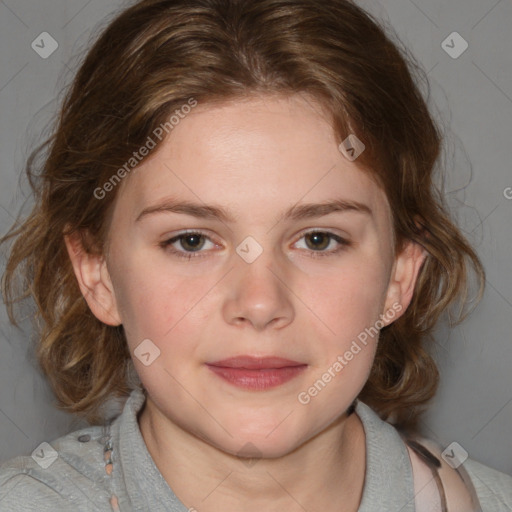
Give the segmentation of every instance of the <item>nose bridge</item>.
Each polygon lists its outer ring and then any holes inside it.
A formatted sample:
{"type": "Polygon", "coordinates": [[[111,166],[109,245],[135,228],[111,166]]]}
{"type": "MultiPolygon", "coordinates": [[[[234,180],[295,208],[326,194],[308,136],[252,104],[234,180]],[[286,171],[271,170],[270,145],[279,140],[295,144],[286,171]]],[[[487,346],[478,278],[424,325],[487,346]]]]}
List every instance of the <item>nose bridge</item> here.
{"type": "Polygon", "coordinates": [[[228,293],[224,307],[227,322],[231,323],[245,320],[258,328],[262,328],[272,321],[280,319],[280,323],[286,323],[291,319],[293,311],[286,285],[286,270],[279,255],[270,244],[271,237],[266,237],[262,244],[252,236],[247,236],[236,248],[235,265],[231,277],[230,287],[232,293],[228,293]]]}
{"type": "Polygon", "coordinates": [[[261,243],[256,240],[253,236],[248,236],[237,246],[236,251],[238,258],[235,265],[236,280],[240,287],[237,293],[248,292],[253,295],[262,292],[270,299],[270,294],[276,293],[280,285],[280,281],[276,278],[277,268],[280,266],[276,258],[276,251],[270,245],[271,237],[266,237],[265,241],[260,237],[261,243]]]}

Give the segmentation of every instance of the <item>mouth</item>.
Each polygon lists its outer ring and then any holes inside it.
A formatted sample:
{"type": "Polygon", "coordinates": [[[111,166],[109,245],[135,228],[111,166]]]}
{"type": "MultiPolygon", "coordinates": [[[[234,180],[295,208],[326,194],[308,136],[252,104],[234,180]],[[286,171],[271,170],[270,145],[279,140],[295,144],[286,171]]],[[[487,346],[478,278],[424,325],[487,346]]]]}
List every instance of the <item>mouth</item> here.
{"type": "Polygon", "coordinates": [[[307,364],[292,360],[273,356],[267,357],[238,356],[210,363],[205,364],[212,372],[225,381],[234,386],[250,390],[260,391],[276,387],[282,385],[301,374],[307,368],[307,364]]]}

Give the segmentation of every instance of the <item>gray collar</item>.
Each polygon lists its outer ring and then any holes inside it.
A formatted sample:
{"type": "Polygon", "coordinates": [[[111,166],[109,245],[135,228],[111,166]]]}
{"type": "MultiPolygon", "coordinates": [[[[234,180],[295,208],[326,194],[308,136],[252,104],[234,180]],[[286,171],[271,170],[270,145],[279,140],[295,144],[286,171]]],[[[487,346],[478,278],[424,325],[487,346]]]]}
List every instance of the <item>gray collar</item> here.
{"type": "Polygon", "coordinates": [[[368,406],[358,400],[356,407],[356,412],[362,421],[366,438],[366,469],[365,482],[362,499],[358,512],[373,512],[377,510],[404,512],[415,512],[414,486],[412,468],[406,446],[397,430],[391,425],[384,421],[368,406]]]}
{"type": "MultiPolygon", "coordinates": [[[[161,512],[188,512],[194,505],[185,506],[175,495],[159,471],[148,451],[140,431],[137,420],[137,413],[141,410],[145,397],[141,389],[137,388],[131,392],[120,415],[113,422],[111,431],[114,444],[118,448],[114,463],[113,481],[114,491],[119,498],[121,511],[125,510],[161,512]]],[[[367,405],[358,400],[355,411],[362,421],[366,438],[366,473],[362,501],[358,512],[372,512],[379,510],[414,512],[414,499],[412,469],[406,448],[399,434],[394,427],[384,421],[367,405]]]]}

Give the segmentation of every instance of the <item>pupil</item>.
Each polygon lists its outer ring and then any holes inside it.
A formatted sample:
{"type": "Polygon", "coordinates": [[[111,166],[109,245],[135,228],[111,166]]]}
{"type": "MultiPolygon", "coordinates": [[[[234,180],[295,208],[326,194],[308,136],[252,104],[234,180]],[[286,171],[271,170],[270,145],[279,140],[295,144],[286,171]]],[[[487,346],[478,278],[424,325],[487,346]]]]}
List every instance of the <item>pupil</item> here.
{"type": "Polygon", "coordinates": [[[315,232],[310,235],[310,239],[314,240],[313,244],[313,248],[317,249],[320,248],[325,248],[325,243],[320,245],[322,246],[320,247],[314,244],[320,241],[328,242],[328,238],[324,233],[320,232],[315,232]]]}
{"type": "Polygon", "coordinates": [[[185,241],[185,245],[189,246],[194,249],[198,249],[196,248],[200,245],[199,243],[202,235],[192,234],[191,235],[187,235],[184,239],[185,241]],[[192,243],[188,242],[192,239],[192,243]]]}

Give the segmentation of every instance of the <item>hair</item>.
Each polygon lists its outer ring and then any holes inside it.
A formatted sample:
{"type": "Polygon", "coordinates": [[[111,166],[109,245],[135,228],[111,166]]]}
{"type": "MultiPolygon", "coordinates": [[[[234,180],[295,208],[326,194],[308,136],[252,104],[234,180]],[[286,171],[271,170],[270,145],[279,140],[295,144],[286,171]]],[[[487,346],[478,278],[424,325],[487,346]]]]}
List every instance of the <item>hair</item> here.
{"type": "Polygon", "coordinates": [[[109,397],[124,397],[130,393],[129,374],[131,360],[122,326],[106,326],[92,314],[79,288],[64,241],[64,235],[78,235],[86,252],[105,254],[111,213],[120,186],[99,198],[97,193],[131,157],[175,111],[194,98],[201,105],[241,100],[252,95],[286,95],[305,93],[319,102],[330,115],[335,136],[339,142],[354,133],[366,146],[356,163],[362,171],[369,173],[386,192],[392,215],[397,252],[408,239],[420,244],[428,253],[419,274],[411,304],[400,318],[382,329],[371,374],[358,397],[398,428],[415,429],[419,416],[438,388],[438,369],[428,349],[433,340],[432,331],[442,313],[459,304],[454,322],[462,321],[470,289],[469,271],[477,276],[481,298],[485,276],[479,258],[450,218],[441,192],[435,181],[435,169],[443,138],[420,91],[420,78],[427,82],[425,73],[406,49],[386,33],[385,26],[349,0],[145,0],[124,9],[108,24],[86,55],[65,95],[50,137],[29,156],[26,170],[36,203],[27,219],[12,226],[1,242],[13,239],[1,288],[11,322],[17,326],[13,306],[31,297],[36,303],[37,359],[57,398],[57,407],[83,417],[92,423],[101,421],[100,407],[109,397]],[[44,151],[44,163],[36,172],[33,161],[44,151]]]}

